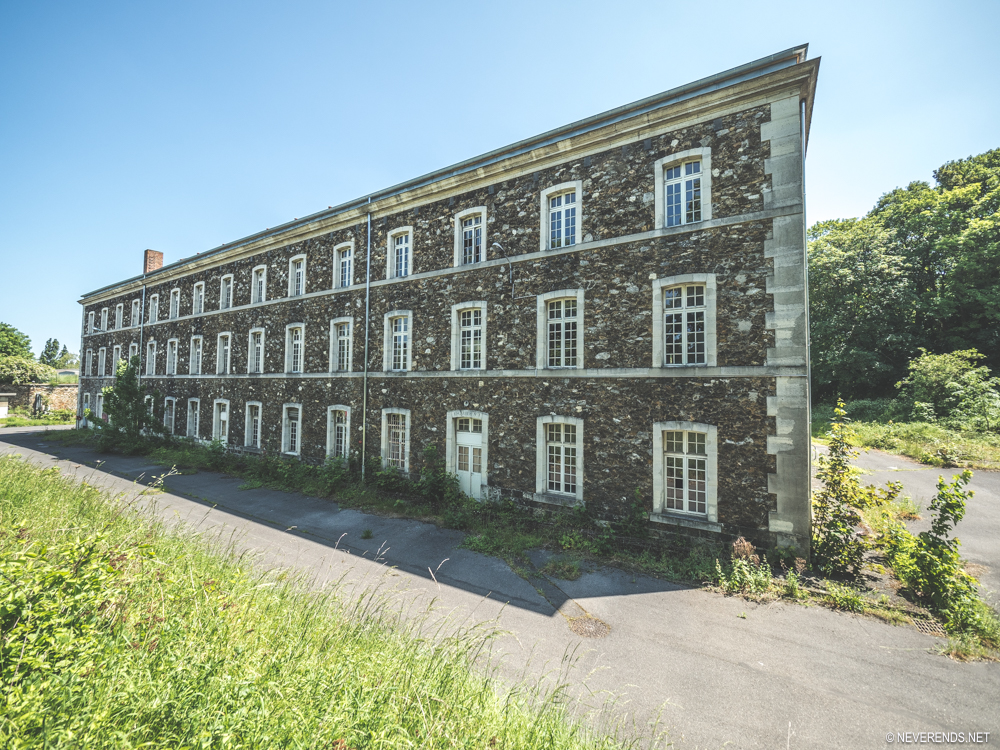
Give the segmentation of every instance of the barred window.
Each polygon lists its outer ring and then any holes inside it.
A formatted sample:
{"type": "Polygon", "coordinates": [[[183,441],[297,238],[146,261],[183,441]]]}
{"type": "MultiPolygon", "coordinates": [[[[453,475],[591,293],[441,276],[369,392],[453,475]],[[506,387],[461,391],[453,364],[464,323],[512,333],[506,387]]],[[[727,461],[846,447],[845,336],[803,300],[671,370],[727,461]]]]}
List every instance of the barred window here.
{"type": "Polygon", "coordinates": [[[386,458],[387,465],[403,471],[406,467],[406,454],[407,450],[406,429],[407,414],[388,413],[386,416],[388,452],[386,458]]]}
{"type": "Polygon", "coordinates": [[[548,330],[548,347],[547,366],[551,368],[568,367],[577,367],[578,315],[577,300],[572,298],[549,301],[547,306],[548,330]]]}
{"type": "Polygon", "coordinates": [[[701,285],[685,285],[664,289],[664,364],[669,365],[694,364],[706,364],[706,318],[705,287],[701,285]]]}
{"type": "Polygon", "coordinates": [[[708,479],[706,441],[706,433],[687,431],[664,431],[663,438],[664,505],[666,509],[702,515],[707,513],[707,489],[708,479]]]}
{"type": "Polygon", "coordinates": [[[577,426],[572,424],[550,423],[546,426],[547,471],[547,487],[550,492],[569,494],[576,494],[578,481],[577,472],[577,426]]]}

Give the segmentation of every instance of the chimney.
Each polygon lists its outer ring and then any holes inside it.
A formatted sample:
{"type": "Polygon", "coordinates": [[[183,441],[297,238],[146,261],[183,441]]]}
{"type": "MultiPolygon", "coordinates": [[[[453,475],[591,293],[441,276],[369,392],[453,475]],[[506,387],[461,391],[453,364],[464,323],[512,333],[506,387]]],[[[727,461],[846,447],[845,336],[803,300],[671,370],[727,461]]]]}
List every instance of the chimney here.
{"type": "Polygon", "coordinates": [[[143,274],[146,274],[161,268],[163,264],[163,253],[148,248],[144,253],[143,274]]]}

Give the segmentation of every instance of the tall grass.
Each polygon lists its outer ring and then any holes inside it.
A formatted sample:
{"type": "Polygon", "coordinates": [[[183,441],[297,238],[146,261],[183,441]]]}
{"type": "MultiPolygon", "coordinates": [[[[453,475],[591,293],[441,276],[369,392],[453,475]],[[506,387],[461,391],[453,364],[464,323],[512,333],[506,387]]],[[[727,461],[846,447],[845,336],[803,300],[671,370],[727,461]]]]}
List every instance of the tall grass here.
{"type": "Polygon", "coordinates": [[[558,691],[543,695],[524,687],[508,689],[471,666],[488,648],[492,633],[478,628],[447,636],[424,637],[371,591],[351,596],[339,585],[318,594],[287,573],[262,571],[190,534],[169,531],[129,511],[127,501],[11,457],[0,457],[0,572],[2,640],[0,674],[5,678],[0,716],[0,746],[7,748],[312,748],[573,748],[617,746],[609,736],[597,736],[569,717],[570,707],[558,691]]]}

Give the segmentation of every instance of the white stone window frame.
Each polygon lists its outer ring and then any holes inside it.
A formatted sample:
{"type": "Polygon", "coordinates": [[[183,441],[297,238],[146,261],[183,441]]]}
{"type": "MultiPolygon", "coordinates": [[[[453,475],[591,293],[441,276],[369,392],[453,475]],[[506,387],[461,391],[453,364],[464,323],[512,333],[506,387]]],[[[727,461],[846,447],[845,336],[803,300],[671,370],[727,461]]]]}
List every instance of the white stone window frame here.
{"type": "Polygon", "coordinates": [[[132,300],[130,323],[130,327],[139,327],[141,323],[141,303],[139,299],[132,300]]]}
{"type": "Polygon", "coordinates": [[[185,435],[197,441],[200,439],[200,398],[188,398],[186,404],[186,412],[185,435]],[[192,407],[192,403],[195,407],[194,412],[195,416],[193,428],[191,423],[192,407]]]}
{"type": "Polygon", "coordinates": [[[346,405],[339,404],[327,406],[327,425],[326,458],[333,458],[341,457],[347,460],[350,456],[351,450],[350,439],[351,433],[350,429],[351,423],[351,407],[346,405]],[[345,412],[345,453],[342,457],[334,453],[335,445],[335,431],[334,414],[338,411],[345,412]]]}
{"type": "Polygon", "coordinates": [[[159,298],[158,294],[152,294],[149,299],[149,318],[148,322],[151,324],[158,322],[158,316],[159,310],[158,306],[159,298]]]}
{"type": "Polygon", "coordinates": [[[233,274],[226,274],[220,277],[219,290],[219,310],[225,310],[234,308],[235,298],[235,283],[233,274]],[[229,295],[228,304],[226,304],[226,283],[228,280],[229,295]]]}
{"type": "Polygon", "coordinates": [[[540,370],[547,370],[556,371],[561,370],[584,369],[585,354],[584,345],[585,294],[582,288],[551,291],[537,296],[536,301],[537,310],[536,349],[536,368],[540,370]],[[548,368],[548,302],[566,298],[576,299],[578,324],[577,329],[577,362],[576,366],[548,368]]]}
{"type": "Polygon", "coordinates": [[[393,310],[384,314],[383,342],[383,372],[412,372],[413,344],[414,346],[413,314],[411,310],[393,310]],[[391,368],[393,357],[392,320],[398,318],[407,318],[408,345],[406,355],[406,364],[405,369],[395,370],[391,368]]]}
{"type": "Polygon", "coordinates": [[[167,344],[165,370],[165,375],[176,375],[179,364],[179,339],[178,338],[168,339],[167,344]],[[173,362],[171,362],[171,346],[173,349],[173,362]]]}
{"type": "Polygon", "coordinates": [[[285,403],[282,407],[282,423],[281,452],[285,455],[300,456],[301,454],[303,440],[302,429],[304,421],[302,407],[302,403],[285,403]],[[296,432],[296,443],[294,447],[290,445],[292,428],[291,427],[293,420],[297,423],[296,432]],[[289,409],[297,409],[298,419],[292,420],[289,417],[289,409]]]}
{"type": "Polygon", "coordinates": [[[307,292],[307,257],[305,253],[300,253],[288,259],[288,280],[287,297],[299,297],[304,296],[307,292]],[[294,267],[297,262],[302,262],[302,282],[301,289],[297,294],[295,291],[295,276],[294,267]]]}
{"type": "Polygon", "coordinates": [[[718,426],[709,424],[686,421],[664,421],[653,423],[653,516],[660,516],[677,518],[702,519],[712,523],[718,523],[717,501],[718,489],[718,426]],[[664,454],[663,431],[678,431],[702,433],[706,435],[706,470],[707,476],[706,499],[706,515],[664,508],[664,486],[663,482],[664,454]]]}
{"type": "Polygon", "coordinates": [[[231,331],[224,331],[217,334],[216,365],[216,374],[224,375],[228,375],[232,373],[233,335],[231,331]],[[223,348],[223,337],[228,337],[228,346],[223,348]]]}
{"type": "Polygon", "coordinates": [[[453,304],[451,308],[451,358],[450,369],[454,371],[462,370],[461,365],[461,312],[468,310],[480,309],[482,318],[482,362],[480,368],[465,368],[465,371],[487,371],[487,302],[480,300],[453,304]]]}
{"type": "Polygon", "coordinates": [[[546,251],[551,249],[551,235],[549,223],[550,215],[550,198],[576,191],[576,239],[573,245],[569,246],[563,245],[559,250],[580,245],[583,241],[583,180],[574,180],[551,186],[540,192],[540,242],[539,247],[540,251],[546,251]]]}
{"type": "Polygon", "coordinates": [[[117,303],[115,310],[115,330],[121,330],[124,326],[124,303],[117,303]]]}
{"type": "Polygon", "coordinates": [[[414,229],[412,225],[396,227],[387,234],[387,257],[386,279],[405,278],[411,277],[415,273],[414,254],[414,229]],[[404,275],[397,276],[395,271],[396,267],[396,255],[395,242],[396,238],[405,234],[409,235],[409,255],[407,269],[407,273],[404,275]]]}
{"type": "Polygon", "coordinates": [[[95,332],[95,311],[89,311],[87,315],[87,334],[92,336],[95,332]]]}
{"type": "Polygon", "coordinates": [[[453,410],[447,412],[446,443],[446,455],[445,468],[448,474],[457,474],[456,459],[457,429],[456,423],[458,419],[463,418],[477,419],[482,421],[482,485],[485,487],[489,485],[488,478],[489,415],[485,412],[474,410],[453,410]]]}
{"type": "Polygon", "coordinates": [[[86,349],[85,370],[85,374],[88,378],[93,376],[93,349],[86,349]]]}
{"type": "Polygon", "coordinates": [[[355,262],[356,258],[354,240],[339,243],[333,247],[333,284],[335,289],[348,288],[354,284],[353,280],[355,272],[355,262]],[[350,250],[350,274],[346,281],[342,276],[342,268],[341,253],[346,250],[350,250]]]}
{"type": "Polygon", "coordinates": [[[178,398],[169,396],[164,398],[164,409],[163,424],[168,434],[173,435],[175,434],[177,399],[178,398]],[[170,421],[168,425],[167,421],[167,415],[170,414],[170,421]],[[171,407],[168,412],[168,403],[171,407]]]}
{"type": "Polygon", "coordinates": [[[480,264],[488,259],[487,250],[489,246],[487,242],[487,206],[476,206],[456,213],[453,219],[454,225],[454,267],[460,267],[466,265],[475,265],[475,262],[467,264],[463,263],[464,247],[464,234],[462,222],[477,215],[482,216],[481,227],[482,250],[480,264]]]}
{"type": "Polygon", "coordinates": [[[194,375],[199,375],[203,374],[204,356],[204,340],[202,335],[194,335],[190,337],[189,352],[189,374],[194,375]],[[198,346],[197,371],[195,368],[195,347],[197,341],[198,346]]]}
{"type": "Polygon", "coordinates": [[[285,348],[285,363],[284,372],[287,374],[293,374],[300,375],[306,372],[306,326],[304,322],[296,322],[286,325],[285,348]],[[301,333],[301,356],[300,369],[293,372],[292,333],[293,329],[300,329],[301,333]]]}
{"type": "Polygon", "coordinates": [[[403,472],[409,473],[410,469],[411,445],[411,410],[404,408],[389,407],[381,409],[381,460],[384,468],[389,468],[388,457],[389,451],[388,414],[398,414],[404,416],[404,463],[403,472]]]}
{"type": "Polygon", "coordinates": [[[117,377],[117,372],[118,364],[121,359],[122,349],[122,345],[114,345],[112,352],[112,363],[110,377],[115,378],[117,377]]]}
{"type": "Polygon", "coordinates": [[[104,393],[97,393],[95,397],[95,411],[98,419],[104,419],[104,393]]]}
{"type": "Polygon", "coordinates": [[[192,315],[200,315],[204,313],[205,307],[205,283],[202,281],[194,284],[192,290],[192,315]]]}
{"type": "Polygon", "coordinates": [[[83,421],[82,426],[87,427],[87,417],[86,413],[91,407],[91,393],[83,393],[83,401],[82,405],[83,409],[83,421]]]}
{"type": "Polygon", "coordinates": [[[710,147],[699,147],[671,154],[655,161],[654,166],[654,202],[655,220],[654,227],[659,228],[666,228],[665,192],[665,183],[664,174],[666,169],[681,163],[701,159],[701,220],[697,222],[688,222],[684,221],[678,226],[670,229],[679,229],[704,223],[712,219],[712,164],[710,147]]]}
{"type": "Polygon", "coordinates": [[[106,347],[100,347],[98,353],[98,358],[97,377],[101,378],[106,376],[106,347]]]}
{"type": "Polygon", "coordinates": [[[717,365],[717,274],[697,273],[672,276],[654,280],[652,284],[652,319],[653,331],[652,364],[653,368],[700,367],[713,367],[717,365]],[[697,284],[705,286],[705,363],[689,364],[665,364],[664,299],[664,291],[669,288],[697,284]]]}
{"type": "Polygon", "coordinates": [[[262,445],[263,409],[263,404],[259,401],[248,401],[245,405],[245,420],[244,447],[260,450],[262,445]],[[251,408],[255,406],[258,410],[258,425],[257,444],[254,445],[252,439],[253,435],[251,419],[251,408]]]}
{"type": "Polygon", "coordinates": [[[536,499],[545,502],[553,502],[566,505],[565,500],[570,500],[571,504],[582,504],[584,500],[584,418],[559,415],[547,415],[536,418],[536,499]],[[548,471],[547,426],[554,423],[575,425],[576,429],[577,444],[576,489],[575,493],[558,493],[548,490],[548,471]]]}
{"type": "Polygon", "coordinates": [[[349,372],[353,371],[353,344],[354,322],[353,317],[341,317],[330,320],[330,329],[329,372],[349,372]],[[345,324],[348,326],[348,335],[347,339],[348,343],[347,367],[343,369],[338,367],[339,353],[339,346],[338,327],[345,324]]]}
{"type": "Polygon", "coordinates": [[[267,301],[267,265],[258,265],[253,268],[251,272],[251,281],[252,285],[251,294],[251,304],[261,304],[267,301]],[[258,271],[262,280],[260,295],[258,298],[258,287],[257,283],[258,275],[258,271]]]}
{"type": "Polygon", "coordinates": [[[146,352],[145,373],[148,376],[154,376],[156,368],[157,342],[153,340],[147,342],[146,352]]]}
{"type": "Polygon", "coordinates": [[[133,357],[139,357],[139,345],[136,341],[129,344],[129,360],[130,364],[133,357]]]}
{"type": "Polygon", "coordinates": [[[255,327],[248,330],[247,374],[263,374],[266,369],[266,340],[265,329],[262,327],[255,327]],[[253,369],[254,357],[254,351],[253,338],[256,333],[261,334],[261,345],[260,370],[253,369]]]}
{"type": "Polygon", "coordinates": [[[180,317],[181,290],[178,288],[173,288],[170,292],[168,311],[168,319],[176,319],[180,317]]]}
{"type": "Polygon", "coordinates": [[[101,323],[100,332],[108,332],[108,316],[109,312],[107,307],[101,309],[101,323]]]}
{"type": "Polygon", "coordinates": [[[222,445],[228,445],[232,426],[230,400],[228,399],[215,399],[213,402],[213,414],[212,437],[213,442],[217,441],[222,443],[222,445]],[[225,405],[227,426],[225,440],[220,436],[221,424],[219,405],[225,405]]]}

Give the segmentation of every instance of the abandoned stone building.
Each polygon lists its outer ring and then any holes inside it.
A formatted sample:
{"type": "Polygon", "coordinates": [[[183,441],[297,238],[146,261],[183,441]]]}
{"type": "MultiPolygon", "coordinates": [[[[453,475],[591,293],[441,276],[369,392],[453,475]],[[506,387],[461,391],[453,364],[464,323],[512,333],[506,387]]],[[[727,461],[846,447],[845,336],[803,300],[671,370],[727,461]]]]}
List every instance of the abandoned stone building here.
{"type": "Polygon", "coordinates": [[[810,444],[804,190],[804,157],[819,64],[802,46],[574,123],[339,206],[163,266],[160,253],[147,250],[142,274],[84,295],[80,408],[102,415],[102,388],[112,384],[117,359],[139,354],[144,386],[163,395],[164,422],[174,434],[313,461],[358,454],[407,472],[419,471],[425,446],[437,445],[467,494],[485,498],[504,496],[538,507],[583,505],[599,519],[614,522],[640,497],[652,532],[728,538],[740,534],[768,546],[808,547],[810,444]]]}

